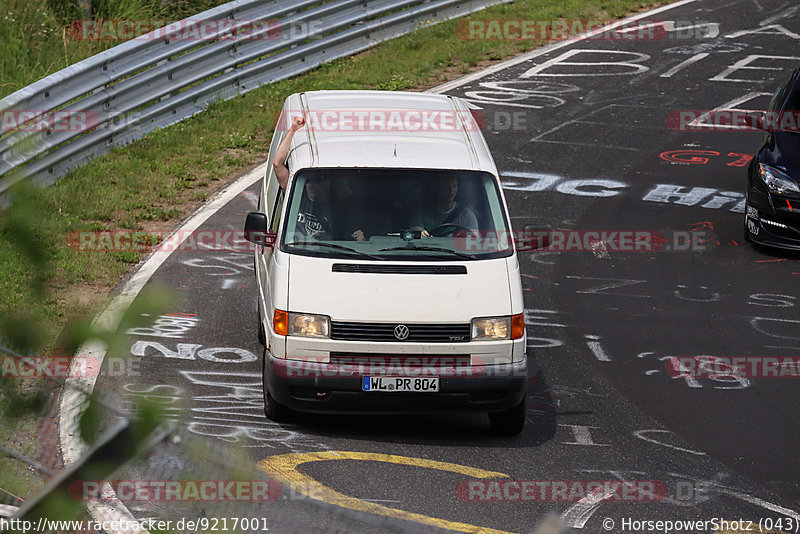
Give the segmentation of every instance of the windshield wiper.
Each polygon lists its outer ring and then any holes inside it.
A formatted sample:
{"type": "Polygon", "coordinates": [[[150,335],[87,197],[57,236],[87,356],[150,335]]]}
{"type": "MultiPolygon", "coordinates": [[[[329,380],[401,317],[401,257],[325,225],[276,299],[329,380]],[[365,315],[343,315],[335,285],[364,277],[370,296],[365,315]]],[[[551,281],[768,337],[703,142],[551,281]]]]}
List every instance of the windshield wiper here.
{"type": "Polygon", "coordinates": [[[416,245],[412,247],[394,247],[390,248],[380,249],[379,252],[390,251],[397,251],[401,250],[408,251],[415,251],[419,250],[424,251],[445,252],[460,257],[468,259],[475,259],[477,256],[462,253],[454,250],[441,247],[424,246],[418,246],[416,245]]]}
{"type": "Polygon", "coordinates": [[[333,248],[350,252],[358,255],[364,257],[374,260],[378,261],[382,261],[382,259],[378,257],[365,253],[349,247],[332,243],[322,242],[295,241],[286,245],[287,246],[295,246],[304,245],[326,247],[333,248]]]}

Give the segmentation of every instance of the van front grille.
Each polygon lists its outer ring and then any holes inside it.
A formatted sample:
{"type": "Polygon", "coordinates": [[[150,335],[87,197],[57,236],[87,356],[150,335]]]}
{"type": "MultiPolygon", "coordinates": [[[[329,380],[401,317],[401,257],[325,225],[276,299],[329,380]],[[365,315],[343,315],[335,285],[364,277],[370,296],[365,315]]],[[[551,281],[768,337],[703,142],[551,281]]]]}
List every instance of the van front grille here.
{"type": "Polygon", "coordinates": [[[331,321],[331,338],[335,340],[394,342],[450,343],[455,342],[470,342],[470,324],[422,324],[345,322],[331,321]],[[399,337],[395,335],[396,328],[406,326],[408,330],[408,336],[403,339],[401,331],[399,337]]]}

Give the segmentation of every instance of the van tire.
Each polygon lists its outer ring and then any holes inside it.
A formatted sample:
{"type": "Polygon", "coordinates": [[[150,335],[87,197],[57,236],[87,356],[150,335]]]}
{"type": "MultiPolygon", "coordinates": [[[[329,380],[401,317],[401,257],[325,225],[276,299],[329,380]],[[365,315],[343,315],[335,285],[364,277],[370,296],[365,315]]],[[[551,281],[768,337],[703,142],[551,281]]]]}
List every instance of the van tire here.
{"type": "Polygon", "coordinates": [[[276,423],[286,422],[291,420],[292,410],[285,405],[275,400],[269,392],[266,377],[267,352],[265,347],[262,358],[262,384],[264,407],[264,411],[267,418],[276,423]]]}
{"type": "Polygon", "coordinates": [[[286,422],[291,419],[291,412],[288,407],[276,401],[266,389],[264,396],[265,408],[265,414],[267,418],[274,422],[279,423],[286,422]]]}
{"type": "Polygon", "coordinates": [[[526,399],[524,395],[519,404],[507,410],[499,412],[491,412],[488,414],[491,427],[494,433],[502,435],[517,435],[521,433],[525,425],[526,419],[526,399]]]}

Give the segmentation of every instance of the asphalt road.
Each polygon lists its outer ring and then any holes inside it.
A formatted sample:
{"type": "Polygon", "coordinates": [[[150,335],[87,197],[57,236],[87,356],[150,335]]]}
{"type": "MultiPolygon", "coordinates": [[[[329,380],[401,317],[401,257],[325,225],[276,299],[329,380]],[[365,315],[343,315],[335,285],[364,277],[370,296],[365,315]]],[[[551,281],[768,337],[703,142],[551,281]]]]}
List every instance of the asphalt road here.
{"type": "MultiPolygon", "coordinates": [[[[260,349],[255,336],[256,293],[249,252],[194,250],[174,253],[154,274],[150,284],[171,288],[180,298],[170,316],[153,319],[153,329],[130,332],[136,374],[121,378],[110,372],[100,376],[99,384],[127,396],[156,397],[189,434],[243,447],[250,459],[273,475],[287,453],[305,454],[291,478],[299,472],[354,500],[340,503],[380,519],[370,527],[377,530],[463,525],[526,533],[546,514],[553,512],[569,527],[590,532],[645,532],[645,525],[625,521],[800,518],[800,420],[796,406],[799,380],[790,378],[690,379],[670,374],[671,357],[718,356],[797,356],[800,352],[800,256],[756,248],[742,242],[745,161],[759,147],[760,133],[672,131],[666,123],[671,112],[732,107],[763,110],[769,95],[800,61],[800,8],[794,0],[697,0],[647,18],[679,22],[663,39],[585,40],[551,47],[532,57],[463,79],[445,90],[480,107],[488,122],[484,131],[501,173],[514,225],[545,223],[558,230],[651,232],[664,237],[661,251],[622,252],[602,247],[584,251],[522,254],[530,360],[543,370],[529,385],[529,425],[519,438],[495,438],[483,415],[369,416],[301,416],[294,424],[274,424],[264,418],[260,385],[260,349]],[[646,480],[665,485],[668,496],[657,502],[464,502],[456,492],[460,482],[476,477],[469,467],[520,480],[646,480]],[[415,514],[411,521],[392,522],[378,505],[415,514]],[[349,454],[344,452],[404,456],[412,460],[349,454]]],[[[249,506],[248,513],[262,516],[273,533],[308,530],[321,512],[304,500],[249,506]],[[298,513],[275,513],[280,505],[298,513]]],[[[257,198],[255,185],[218,210],[200,229],[238,232],[257,198]]],[[[138,518],[165,510],[154,503],[139,503],[131,509],[138,518]]]]}

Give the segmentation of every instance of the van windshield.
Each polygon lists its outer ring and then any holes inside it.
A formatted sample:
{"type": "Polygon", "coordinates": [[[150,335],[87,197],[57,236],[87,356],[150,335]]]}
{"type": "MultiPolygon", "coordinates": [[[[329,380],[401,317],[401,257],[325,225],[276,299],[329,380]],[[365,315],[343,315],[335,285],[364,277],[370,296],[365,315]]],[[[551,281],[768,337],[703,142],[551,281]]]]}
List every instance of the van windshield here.
{"type": "Polygon", "coordinates": [[[281,249],[289,253],[325,257],[403,261],[435,260],[439,261],[485,259],[509,256],[513,251],[512,239],[496,180],[491,174],[477,171],[382,169],[317,169],[300,170],[292,181],[285,220],[282,227],[281,249]]]}

